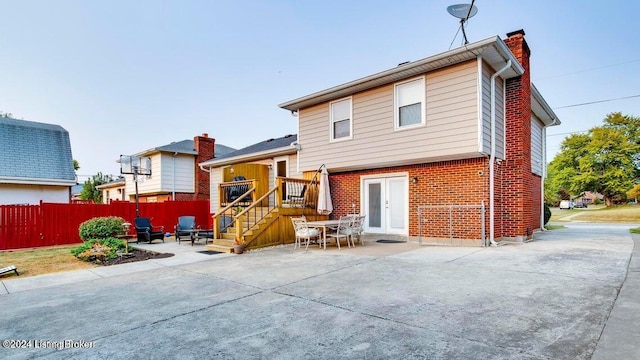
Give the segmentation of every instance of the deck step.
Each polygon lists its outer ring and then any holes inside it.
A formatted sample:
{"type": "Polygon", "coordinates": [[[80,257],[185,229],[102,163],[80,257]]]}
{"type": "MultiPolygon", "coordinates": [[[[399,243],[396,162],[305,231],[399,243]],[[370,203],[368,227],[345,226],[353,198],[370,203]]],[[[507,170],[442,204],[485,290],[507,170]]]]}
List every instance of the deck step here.
{"type": "Polygon", "coordinates": [[[207,250],[215,251],[219,252],[228,253],[233,253],[233,247],[231,246],[211,244],[207,244],[206,247],[207,250]]]}

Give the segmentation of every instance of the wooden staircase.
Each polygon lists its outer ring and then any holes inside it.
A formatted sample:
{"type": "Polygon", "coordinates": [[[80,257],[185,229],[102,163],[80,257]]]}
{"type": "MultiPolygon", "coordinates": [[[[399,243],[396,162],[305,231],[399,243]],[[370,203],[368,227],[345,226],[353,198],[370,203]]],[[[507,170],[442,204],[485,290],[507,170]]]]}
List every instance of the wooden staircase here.
{"type": "MultiPolygon", "coordinates": [[[[268,212],[268,208],[265,208],[248,214],[243,225],[245,230],[243,234],[242,243],[246,245],[246,248],[258,247],[254,245],[255,240],[268,229],[271,225],[277,221],[279,214],[279,209],[275,208],[268,212]],[[255,213],[262,214],[267,214],[261,219],[256,221],[255,213]],[[255,224],[248,230],[246,230],[250,224],[255,224]]],[[[205,246],[209,250],[227,253],[233,253],[233,247],[235,244],[236,227],[230,226],[224,233],[220,234],[222,238],[214,239],[212,243],[205,246]]]]}

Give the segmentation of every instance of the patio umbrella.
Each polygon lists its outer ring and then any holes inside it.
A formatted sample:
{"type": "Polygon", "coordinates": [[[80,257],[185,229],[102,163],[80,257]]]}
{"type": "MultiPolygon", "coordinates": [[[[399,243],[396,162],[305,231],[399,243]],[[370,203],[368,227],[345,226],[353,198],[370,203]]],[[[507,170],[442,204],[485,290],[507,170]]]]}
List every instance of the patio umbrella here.
{"type": "Polygon", "coordinates": [[[322,165],[322,171],[320,176],[318,200],[317,212],[322,215],[329,215],[333,210],[330,191],[329,180],[328,176],[329,176],[326,166],[322,165]]]}

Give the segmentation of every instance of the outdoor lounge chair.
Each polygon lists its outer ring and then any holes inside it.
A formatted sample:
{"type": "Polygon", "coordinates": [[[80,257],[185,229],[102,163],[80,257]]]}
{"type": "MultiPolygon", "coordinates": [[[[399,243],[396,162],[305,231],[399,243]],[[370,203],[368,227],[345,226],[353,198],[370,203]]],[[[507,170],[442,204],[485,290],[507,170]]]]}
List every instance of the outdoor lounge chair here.
{"type": "Polygon", "coordinates": [[[15,265],[11,265],[0,269],[0,275],[3,274],[8,273],[13,271],[18,277],[19,275],[19,274],[15,265]]]}
{"type": "Polygon", "coordinates": [[[154,239],[161,239],[164,243],[164,226],[156,227],[152,226],[149,218],[139,217],[134,219],[137,236],[137,242],[144,241],[151,243],[154,239]]]}
{"type": "Polygon", "coordinates": [[[300,207],[302,207],[304,203],[305,194],[307,186],[305,183],[298,194],[295,194],[287,195],[287,199],[289,204],[293,206],[300,207]]]}
{"type": "MultiPolygon", "coordinates": [[[[246,184],[241,184],[233,186],[227,188],[227,201],[232,202],[239,198],[249,190],[249,186],[246,184]]],[[[246,181],[245,177],[240,175],[233,178],[232,182],[242,181],[246,181]]],[[[242,199],[245,202],[252,200],[247,196],[242,199]]]]}
{"type": "Polygon", "coordinates": [[[193,231],[195,230],[195,216],[178,216],[178,222],[175,227],[175,237],[180,245],[181,238],[188,237],[191,241],[193,246],[194,237],[193,231]]]}

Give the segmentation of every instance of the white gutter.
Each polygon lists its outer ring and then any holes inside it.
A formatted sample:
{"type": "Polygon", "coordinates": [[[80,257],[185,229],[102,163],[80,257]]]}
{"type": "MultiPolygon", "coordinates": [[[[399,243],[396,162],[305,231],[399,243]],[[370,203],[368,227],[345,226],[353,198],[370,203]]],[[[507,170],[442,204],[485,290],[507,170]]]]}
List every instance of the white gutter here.
{"type": "Polygon", "coordinates": [[[541,203],[540,226],[540,230],[544,231],[548,230],[544,227],[544,217],[545,213],[544,208],[545,203],[544,200],[544,190],[545,188],[544,183],[547,176],[547,164],[546,141],[546,127],[557,125],[558,119],[554,118],[552,122],[548,125],[544,125],[542,131],[542,166],[541,189],[541,203]]]}
{"type": "Polygon", "coordinates": [[[498,246],[494,239],[495,233],[494,229],[495,223],[495,206],[494,191],[495,183],[494,179],[496,143],[495,139],[496,133],[496,118],[495,91],[496,93],[495,84],[495,79],[502,73],[511,67],[511,60],[509,59],[504,67],[499,70],[491,76],[491,148],[489,170],[489,192],[490,230],[489,228],[490,233],[489,238],[491,245],[498,246]]]}

